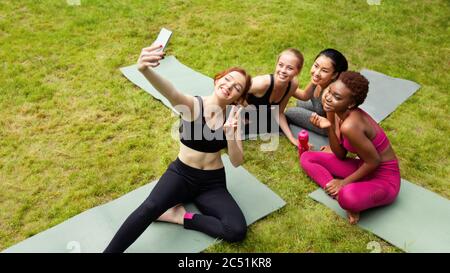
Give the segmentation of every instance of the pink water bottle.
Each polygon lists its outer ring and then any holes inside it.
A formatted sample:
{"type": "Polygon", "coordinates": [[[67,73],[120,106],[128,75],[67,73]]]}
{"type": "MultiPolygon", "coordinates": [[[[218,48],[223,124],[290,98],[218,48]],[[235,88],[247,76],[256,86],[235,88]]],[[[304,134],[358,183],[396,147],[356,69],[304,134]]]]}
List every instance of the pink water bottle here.
{"type": "Polygon", "coordinates": [[[298,149],[299,159],[301,155],[304,152],[309,150],[308,142],[309,140],[309,136],[307,131],[305,130],[301,130],[298,134],[298,138],[299,144],[298,149]]]}

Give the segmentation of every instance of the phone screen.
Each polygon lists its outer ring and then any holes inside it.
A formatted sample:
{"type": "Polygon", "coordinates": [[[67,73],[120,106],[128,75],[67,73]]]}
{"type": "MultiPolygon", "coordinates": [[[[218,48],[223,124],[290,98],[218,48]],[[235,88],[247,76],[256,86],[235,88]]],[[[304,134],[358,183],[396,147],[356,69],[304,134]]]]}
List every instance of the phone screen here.
{"type": "Polygon", "coordinates": [[[173,32],[165,28],[162,28],[157,38],[154,43],[155,44],[159,44],[163,46],[160,50],[164,50],[166,47],[173,32]]]}

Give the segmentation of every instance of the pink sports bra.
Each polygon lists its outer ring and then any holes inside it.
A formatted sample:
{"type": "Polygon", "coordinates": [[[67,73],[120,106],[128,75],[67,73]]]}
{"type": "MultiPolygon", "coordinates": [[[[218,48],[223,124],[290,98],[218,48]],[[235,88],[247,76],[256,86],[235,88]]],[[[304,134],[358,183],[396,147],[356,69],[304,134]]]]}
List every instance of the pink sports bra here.
{"type": "MultiPolygon", "coordinates": [[[[383,152],[389,145],[390,143],[384,131],[366,112],[359,108],[355,109],[361,112],[367,116],[376,129],[377,131],[376,136],[371,140],[373,144],[378,152],[379,153],[383,152]]],[[[341,145],[348,151],[352,153],[356,152],[354,147],[349,143],[348,139],[344,137],[341,132],[341,145]]]]}

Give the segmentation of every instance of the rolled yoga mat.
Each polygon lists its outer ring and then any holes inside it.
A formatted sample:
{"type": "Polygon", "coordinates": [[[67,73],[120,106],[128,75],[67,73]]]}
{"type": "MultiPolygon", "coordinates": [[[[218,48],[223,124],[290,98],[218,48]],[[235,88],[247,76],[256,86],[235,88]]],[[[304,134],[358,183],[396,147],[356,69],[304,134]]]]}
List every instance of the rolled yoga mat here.
{"type": "MultiPolygon", "coordinates": [[[[133,191],[103,205],[98,206],[81,213],[47,230],[33,236],[3,251],[8,253],[13,252],[80,252],[84,253],[101,252],[105,249],[122,223],[147,197],[155,185],[156,180],[133,191]]],[[[242,210],[248,225],[284,206],[284,201],[242,167],[235,168],[231,164],[227,155],[223,155],[222,158],[225,166],[228,189],[242,210]]],[[[186,253],[200,252],[209,246],[220,241],[200,232],[184,229],[181,225],[159,222],[154,222],[146,230],[126,252],[143,252],[186,253]]],[[[199,212],[192,203],[185,207],[190,211],[199,212]]]]}

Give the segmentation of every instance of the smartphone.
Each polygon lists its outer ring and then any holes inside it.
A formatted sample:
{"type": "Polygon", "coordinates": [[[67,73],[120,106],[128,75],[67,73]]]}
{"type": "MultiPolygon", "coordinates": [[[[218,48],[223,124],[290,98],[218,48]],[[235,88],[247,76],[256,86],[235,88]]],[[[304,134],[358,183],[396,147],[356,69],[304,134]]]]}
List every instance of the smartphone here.
{"type": "Polygon", "coordinates": [[[162,28],[157,38],[153,44],[158,44],[162,45],[162,48],[158,50],[165,50],[166,47],[173,32],[165,28],[162,28]]]}

